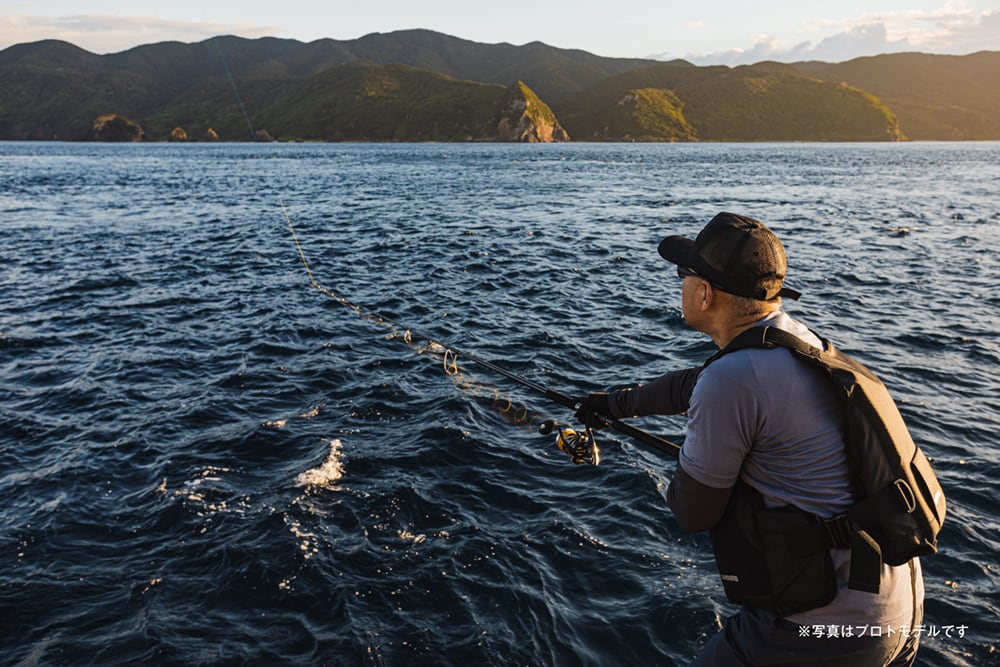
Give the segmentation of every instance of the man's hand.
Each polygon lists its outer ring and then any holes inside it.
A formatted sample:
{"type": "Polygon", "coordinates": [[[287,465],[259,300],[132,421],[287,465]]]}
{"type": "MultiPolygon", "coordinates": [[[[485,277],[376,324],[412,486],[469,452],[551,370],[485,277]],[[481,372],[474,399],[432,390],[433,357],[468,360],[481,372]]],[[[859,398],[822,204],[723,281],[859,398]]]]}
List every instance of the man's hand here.
{"type": "Polygon", "coordinates": [[[589,428],[596,429],[604,427],[610,419],[609,396],[608,392],[594,392],[585,397],[578,399],[579,407],[575,414],[576,419],[589,428]]]}

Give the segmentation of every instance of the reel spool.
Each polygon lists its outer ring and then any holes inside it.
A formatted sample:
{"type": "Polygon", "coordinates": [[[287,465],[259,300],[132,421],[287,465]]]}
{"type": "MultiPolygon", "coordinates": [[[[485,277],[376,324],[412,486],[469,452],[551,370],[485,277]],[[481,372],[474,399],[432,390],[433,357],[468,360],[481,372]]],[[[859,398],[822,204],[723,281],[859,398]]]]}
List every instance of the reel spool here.
{"type": "MultiPolygon", "coordinates": [[[[597,466],[600,462],[600,452],[591,428],[581,432],[567,427],[559,430],[556,442],[558,448],[570,456],[571,460],[576,464],[588,463],[597,466]]],[[[545,435],[551,433],[557,428],[557,424],[551,420],[547,420],[539,425],[539,432],[545,435]]]]}

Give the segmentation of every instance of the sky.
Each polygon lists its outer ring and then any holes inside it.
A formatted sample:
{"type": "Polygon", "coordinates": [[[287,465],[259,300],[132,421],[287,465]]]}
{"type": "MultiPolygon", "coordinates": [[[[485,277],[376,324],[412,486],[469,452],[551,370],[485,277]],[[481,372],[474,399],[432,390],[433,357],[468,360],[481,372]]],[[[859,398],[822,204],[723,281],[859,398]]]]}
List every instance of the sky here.
{"type": "Polygon", "coordinates": [[[128,0],[32,0],[0,3],[0,48],[45,39],[61,39],[98,54],[122,51],[138,45],[166,41],[196,42],[228,33],[249,38],[272,36],[309,42],[323,37],[349,41],[370,33],[419,28],[433,30],[477,42],[523,44],[538,40],[554,47],[584,50],[601,56],[669,59],[682,58],[699,65],[716,64],[735,65],[770,60],[789,62],[807,60],[838,62],[861,56],[906,51],[961,55],[982,50],[1000,50],[1000,0],[847,0],[815,2],[807,0],[683,0],[604,0],[599,3],[563,0],[504,0],[481,5],[468,0],[280,0],[229,2],[175,0],[153,3],[128,0]]]}

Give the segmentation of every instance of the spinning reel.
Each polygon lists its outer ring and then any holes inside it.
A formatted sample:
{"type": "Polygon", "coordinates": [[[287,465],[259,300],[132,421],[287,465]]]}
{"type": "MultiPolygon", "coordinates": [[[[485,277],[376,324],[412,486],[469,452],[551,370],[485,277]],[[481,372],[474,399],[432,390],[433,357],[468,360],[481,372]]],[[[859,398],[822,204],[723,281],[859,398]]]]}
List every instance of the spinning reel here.
{"type": "MultiPolygon", "coordinates": [[[[574,464],[582,464],[587,463],[597,466],[600,462],[600,451],[592,429],[588,427],[583,431],[577,431],[568,427],[564,427],[558,430],[556,442],[558,449],[569,455],[574,464]]],[[[544,435],[548,435],[557,429],[559,425],[553,420],[546,420],[539,425],[539,432],[544,435]]]]}

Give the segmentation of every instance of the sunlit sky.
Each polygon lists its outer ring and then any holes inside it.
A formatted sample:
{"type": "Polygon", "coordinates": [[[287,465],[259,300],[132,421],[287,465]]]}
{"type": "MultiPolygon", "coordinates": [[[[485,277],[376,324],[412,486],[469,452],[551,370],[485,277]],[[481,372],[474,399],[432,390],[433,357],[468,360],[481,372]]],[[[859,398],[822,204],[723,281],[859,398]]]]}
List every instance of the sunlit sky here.
{"type": "Polygon", "coordinates": [[[537,40],[556,47],[578,49],[609,57],[684,58],[698,64],[742,64],[767,60],[792,61],[812,59],[837,62],[860,56],[903,51],[954,54],[1000,49],[1000,0],[848,0],[813,2],[802,0],[710,0],[703,2],[659,0],[608,0],[598,3],[563,0],[505,0],[498,2],[384,0],[248,0],[241,2],[170,0],[156,3],[114,0],[32,0],[0,3],[0,50],[18,43],[54,38],[68,41],[95,53],[109,53],[159,41],[197,42],[219,34],[232,34],[250,38],[272,36],[309,42],[320,38],[353,39],[372,33],[422,27],[477,42],[523,44],[537,40]]]}

